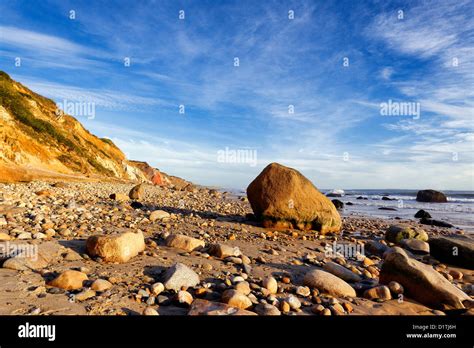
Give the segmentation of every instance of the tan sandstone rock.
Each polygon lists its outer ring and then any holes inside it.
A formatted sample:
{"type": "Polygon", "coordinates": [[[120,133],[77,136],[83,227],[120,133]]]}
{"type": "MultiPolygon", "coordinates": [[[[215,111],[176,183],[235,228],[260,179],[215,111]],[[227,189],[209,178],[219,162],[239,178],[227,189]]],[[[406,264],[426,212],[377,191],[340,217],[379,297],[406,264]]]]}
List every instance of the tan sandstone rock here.
{"type": "Polygon", "coordinates": [[[93,257],[97,256],[102,258],[105,262],[115,262],[122,263],[127,262],[132,258],[136,256],[145,249],[145,245],[143,233],[140,231],[135,233],[129,232],[115,235],[99,236],[98,235],[92,236],[87,239],[86,246],[88,254],[93,257]]]}
{"type": "Polygon", "coordinates": [[[329,199],[321,193],[317,189],[309,180],[296,170],[276,163],[271,163],[254,179],[247,189],[247,195],[255,216],[262,221],[265,227],[282,228],[314,229],[323,233],[340,231],[342,223],[337,209],[329,199]]]}
{"type": "Polygon", "coordinates": [[[223,244],[214,244],[210,246],[209,252],[210,254],[219,258],[233,257],[237,257],[241,255],[241,252],[239,248],[223,244]]]}
{"type": "Polygon", "coordinates": [[[165,245],[167,246],[176,248],[184,250],[190,252],[201,248],[205,246],[205,242],[201,240],[184,235],[178,234],[172,234],[166,238],[165,245]]]}
{"type": "Polygon", "coordinates": [[[89,280],[86,274],[78,271],[72,270],[67,270],[48,283],[49,287],[50,286],[61,288],[67,290],[74,290],[82,288],[84,281],[89,280]]]}

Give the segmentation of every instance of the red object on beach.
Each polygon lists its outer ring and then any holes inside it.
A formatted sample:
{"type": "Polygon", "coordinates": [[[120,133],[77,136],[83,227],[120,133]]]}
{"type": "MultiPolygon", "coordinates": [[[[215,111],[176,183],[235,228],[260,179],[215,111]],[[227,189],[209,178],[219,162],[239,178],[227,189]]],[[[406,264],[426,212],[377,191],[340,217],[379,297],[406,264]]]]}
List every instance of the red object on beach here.
{"type": "Polygon", "coordinates": [[[152,184],[155,185],[162,186],[164,185],[160,172],[156,172],[151,179],[152,184]]]}

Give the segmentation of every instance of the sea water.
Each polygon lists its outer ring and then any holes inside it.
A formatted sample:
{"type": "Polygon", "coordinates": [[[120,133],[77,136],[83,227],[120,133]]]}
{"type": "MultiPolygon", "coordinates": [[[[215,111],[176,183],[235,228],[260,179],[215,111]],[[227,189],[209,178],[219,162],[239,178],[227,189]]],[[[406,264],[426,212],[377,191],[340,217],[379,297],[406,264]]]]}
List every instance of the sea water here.
{"type": "MultiPolygon", "coordinates": [[[[341,216],[365,216],[386,219],[392,219],[396,217],[404,219],[418,220],[413,216],[421,209],[429,212],[433,219],[440,220],[450,223],[456,227],[474,234],[474,191],[443,191],[448,199],[448,203],[428,203],[416,201],[417,190],[404,190],[388,189],[384,190],[366,189],[345,189],[342,197],[327,197],[330,199],[338,199],[345,203],[344,208],[341,212],[341,216]],[[380,210],[381,207],[393,208],[397,210],[380,210]],[[393,200],[381,200],[384,196],[393,200]],[[346,205],[347,201],[353,203],[353,205],[346,205]],[[357,199],[359,196],[368,199],[357,199]]],[[[227,189],[221,191],[227,191],[237,196],[245,196],[245,190],[239,189],[227,189]]],[[[320,191],[325,194],[334,191],[327,189],[321,189],[320,191]]]]}

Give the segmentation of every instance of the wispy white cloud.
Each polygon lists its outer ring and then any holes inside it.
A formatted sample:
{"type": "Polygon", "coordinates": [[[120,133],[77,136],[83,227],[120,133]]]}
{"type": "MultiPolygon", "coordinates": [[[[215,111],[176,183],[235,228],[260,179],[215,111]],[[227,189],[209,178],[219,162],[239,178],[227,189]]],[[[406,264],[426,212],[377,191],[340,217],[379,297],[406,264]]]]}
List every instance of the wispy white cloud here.
{"type": "Polygon", "coordinates": [[[29,88],[39,94],[52,98],[58,102],[62,102],[63,100],[94,103],[98,107],[102,107],[111,110],[129,110],[140,111],[147,107],[159,106],[166,107],[176,107],[176,105],[164,100],[154,97],[146,97],[129,93],[119,92],[113,90],[78,87],[58,83],[46,82],[41,80],[28,78],[14,75],[15,78],[29,88]]]}
{"type": "Polygon", "coordinates": [[[386,67],[381,70],[380,74],[382,78],[382,79],[386,80],[390,80],[390,79],[394,72],[393,68],[390,67],[386,67]]]}
{"type": "Polygon", "coordinates": [[[420,102],[421,116],[419,120],[402,119],[385,123],[385,127],[393,132],[392,138],[375,145],[382,147],[398,160],[421,166],[424,172],[428,170],[430,174],[424,176],[428,181],[437,174],[439,182],[445,181],[448,176],[474,190],[474,146],[472,135],[474,124],[474,40],[471,33],[474,28],[474,23],[468,13],[474,10],[473,2],[465,1],[448,1],[434,5],[423,2],[406,10],[404,18],[400,20],[394,12],[379,14],[367,29],[367,35],[385,43],[395,54],[415,59],[427,67],[423,73],[417,70],[415,75],[404,80],[391,81],[392,85],[410,100],[420,102]],[[457,174],[451,172],[455,166],[457,174]]]}
{"type": "Polygon", "coordinates": [[[34,66],[46,68],[58,68],[80,70],[96,68],[97,69],[105,67],[104,60],[115,58],[106,51],[79,44],[67,39],[56,36],[12,26],[0,26],[0,43],[3,49],[4,54],[12,58],[18,57],[34,66]]]}

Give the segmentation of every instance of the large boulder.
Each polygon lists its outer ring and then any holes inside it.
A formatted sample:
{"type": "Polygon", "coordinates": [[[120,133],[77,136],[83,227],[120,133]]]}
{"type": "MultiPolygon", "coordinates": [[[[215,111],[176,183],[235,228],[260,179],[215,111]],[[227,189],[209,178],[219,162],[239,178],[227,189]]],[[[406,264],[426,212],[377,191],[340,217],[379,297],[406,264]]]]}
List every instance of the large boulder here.
{"type": "Polygon", "coordinates": [[[442,203],[446,203],[447,201],[447,197],[441,192],[429,189],[430,190],[422,190],[418,191],[417,195],[416,200],[420,202],[427,202],[442,203]]]}
{"type": "Polygon", "coordinates": [[[339,232],[342,224],[340,216],[334,204],[325,196],[306,178],[296,170],[276,163],[271,163],[254,179],[247,189],[247,196],[256,217],[263,222],[264,227],[277,228],[296,228],[304,230],[311,229],[319,231],[323,234],[330,232],[339,232]]]}
{"type": "Polygon", "coordinates": [[[87,251],[90,256],[94,257],[98,256],[107,262],[115,262],[122,263],[127,262],[132,258],[136,256],[141,252],[145,250],[145,245],[143,233],[140,231],[135,233],[129,232],[114,235],[104,236],[95,235],[88,238],[86,244],[87,251]]]}
{"type": "Polygon", "coordinates": [[[428,240],[428,236],[426,232],[422,229],[404,224],[400,224],[396,225],[390,225],[385,234],[385,239],[390,242],[396,243],[400,243],[404,239],[416,239],[421,240],[426,242],[428,240]]]}
{"type": "Polygon", "coordinates": [[[392,251],[385,254],[385,258],[382,266],[379,280],[381,284],[388,284],[393,281],[397,282],[403,286],[406,295],[421,303],[433,308],[437,308],[446,310],[451,309],[465,309],[463,301],[471,301],[470,297],[446,279],[431,266],[420,262],[412,258],[401,248],[395,247],[392,251]]]}
{"type": "Polygon", "coordinates": [[[354,288],[343,280],[336,276],[323,270],[319,270],[315,269],[305,274],[304,279],[303,278],[304,285],[317,289],[324,293],[327,293],[333,296],[350,297],[355,297],[356,295],[354,288]]]}
{"type": "Polygon", "coordinates": [[[431,251],[431,255],[440,261],[454,265],[474,270],[474,240],[468,237],[460,236],[454,237],[442,237],[434,238],[429,241],[431,251]]]}

